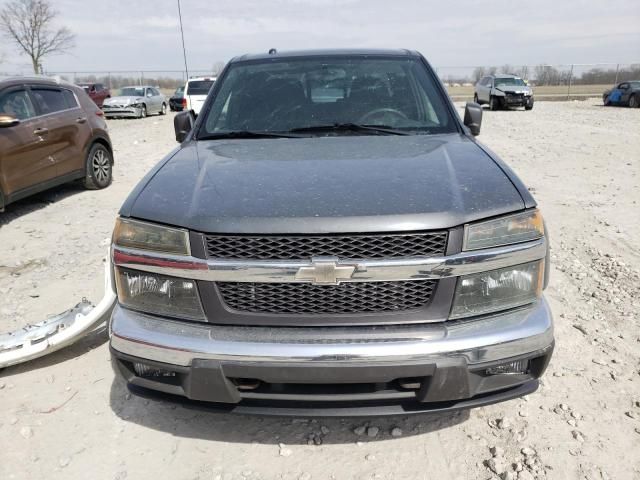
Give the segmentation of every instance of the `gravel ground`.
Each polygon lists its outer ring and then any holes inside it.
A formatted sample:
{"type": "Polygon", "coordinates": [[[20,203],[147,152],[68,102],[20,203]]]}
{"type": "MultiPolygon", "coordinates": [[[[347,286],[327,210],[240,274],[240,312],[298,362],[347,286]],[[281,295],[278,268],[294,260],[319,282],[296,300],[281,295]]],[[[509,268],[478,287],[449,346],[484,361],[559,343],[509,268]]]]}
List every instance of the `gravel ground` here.
{"type": "MultiPolygon", "coordinates": [[[[389,419],[345,420],[258,418],[189,410],[185,407],[133,397],[111,371],[105,331],[96,332],[64,351],[0,372],[0,478],[193,479],[414,479],[640,479],[640,204],[640,110],[600,107],[592,100],[583,102],[539,102],[533,111],[485,112],[481,141],[502,156],[532,189],[547,220],[552,242],[553,268],[547,294],[556,318],[557,348],[540,390],[529,397],[450,416],[417,416],[389,419]]],[[[97,302],[102,295],[102,263],[117,210],[128,192],[153,164],[174,147],[171,116],[109,122],[116,153],[115,183],[105,191],[86,191],[76,186],[66,186],[12,205],[0,217],[0,332],[69,308],[85,296],[97,302]]]]}

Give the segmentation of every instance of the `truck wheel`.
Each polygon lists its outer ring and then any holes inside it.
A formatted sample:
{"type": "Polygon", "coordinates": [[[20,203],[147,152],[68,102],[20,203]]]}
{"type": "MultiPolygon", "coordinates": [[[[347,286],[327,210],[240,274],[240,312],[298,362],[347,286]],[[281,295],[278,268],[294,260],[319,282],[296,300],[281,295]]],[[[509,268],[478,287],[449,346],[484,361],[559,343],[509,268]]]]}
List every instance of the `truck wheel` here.
{"type": "Polygon", "coordinates": [[[629,99],[629,104],[628,104],[630,108],[636,108],[640,107],[640,98],[639,100],[636,94],[633,94],[629,99]]]}
{"type": "Polygon", "coordinates": [[[498,102],[495,96],[490,96],[489,106],[492,111],[498,110],[498,102]]]}
{"type": "Polygon", "coordinates": [[[85,188],[94,190],[98,189],[102,189],[110,185],[112,181],[112,158],[108,149],[102,144],[96,143],[90,148],[86,161],[86,171],[84,183],[85,188]]]}

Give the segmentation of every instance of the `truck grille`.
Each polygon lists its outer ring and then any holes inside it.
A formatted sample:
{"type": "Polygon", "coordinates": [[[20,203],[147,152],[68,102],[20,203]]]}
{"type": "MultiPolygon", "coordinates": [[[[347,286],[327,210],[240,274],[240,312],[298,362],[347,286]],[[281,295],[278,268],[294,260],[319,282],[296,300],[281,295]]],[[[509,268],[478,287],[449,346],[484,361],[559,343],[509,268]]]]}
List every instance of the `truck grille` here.
{"type": "Polygon", "coordinates": [[[437,285],[437,281],[424,280],[418,281],[370,282],[352,282],[335,285],[319,285],[300,283],[266,283],[218,282],[217,287],[225,304],[233,310],[256,313],[313,315],[318,314],[349,314],[402,311],[423,308],[428,305],[437,285]]]}
{"type": "Polygon", "coordinates": [[[342,258],[378,258],[444,255],[447,241],[447,232],[426,232],[422,233],[414,233],[351,235],[330,235],[318,236],[302,235],[280,236],[264,236],[206,235],[205,240],[208,258],[267,260],[282,260],[305,259],[315,256],[334,256],[342,258]]]}

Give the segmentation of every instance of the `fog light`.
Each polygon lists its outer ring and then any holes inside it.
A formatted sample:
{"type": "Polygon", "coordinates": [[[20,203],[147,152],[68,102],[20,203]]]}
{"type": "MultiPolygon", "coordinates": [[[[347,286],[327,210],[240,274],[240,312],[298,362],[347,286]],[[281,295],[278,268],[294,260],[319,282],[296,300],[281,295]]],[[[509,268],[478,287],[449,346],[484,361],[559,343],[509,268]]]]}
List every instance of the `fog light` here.
{"type": "Polygon", "coordinates": [[[142,377],[175,377],[177,373],[172,371],[161,369],[140,363],[134,363],[133,366],[135,372],[137,376],[142,377]]]}
{"type": "Polygon", "coordinates": [[[504,375],[523,374],[527,374],[529,371],[529,360],[519,360],[512,362],[508,363],[499,365],[486,369],[486,375],[504,375]]]}

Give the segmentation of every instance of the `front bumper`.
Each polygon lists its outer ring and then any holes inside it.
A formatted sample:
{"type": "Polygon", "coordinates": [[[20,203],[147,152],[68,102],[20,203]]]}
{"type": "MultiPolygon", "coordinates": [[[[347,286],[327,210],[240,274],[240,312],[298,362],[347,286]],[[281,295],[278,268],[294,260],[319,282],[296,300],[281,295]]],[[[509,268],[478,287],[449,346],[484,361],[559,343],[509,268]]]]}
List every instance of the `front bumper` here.
{"type": "Polygon", "coordinates": [[[174,110],[175,111],[181,111],[183,110],[183,106],[181,101],[174,100],[170,100],[169,102],[170,108],[174,110]]]}
{"type": "Polygon", "coordinates": [[[505,313],[469,320],[404,326],[354,327],[242,327],[180,322],[142,314],[118,307],[114,309],[111,322],[111,349],[114,368],[132,385],[200,402],[214,402],[236,412],[290,415],[374,415],[458,410],[497,402],[533,392],[549,361],[553,347],[553,327],[551,314],[545,299],[532,305],[505,313]],[[518,360],[528,360],[528,370],[515,374],[489,374],[486,369],[518,360]],[[136,374],[135,363],[144,365],[156,373],[152,375],[136,374]]]}
{"type": "Polygon", "coordinates": [[[103,105],[102,109],[104,114],[106,118],[119,117],[136,118],[141,115],[141,108],[137,107],[130,106],[126,107],[111,107],[103,105]]]}
{"type": "Polygon", "coordinates": [[[500,101],[503,107],[523,107],[528,106],[533,103],[533,96],[510,95],[508,94],[500,98],[500,101]]]}

